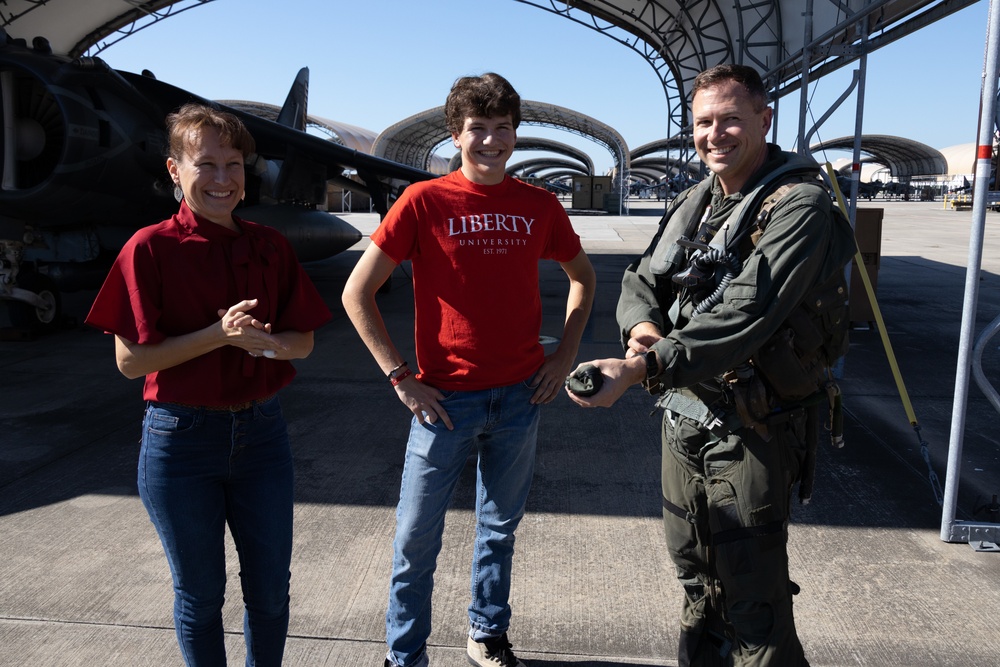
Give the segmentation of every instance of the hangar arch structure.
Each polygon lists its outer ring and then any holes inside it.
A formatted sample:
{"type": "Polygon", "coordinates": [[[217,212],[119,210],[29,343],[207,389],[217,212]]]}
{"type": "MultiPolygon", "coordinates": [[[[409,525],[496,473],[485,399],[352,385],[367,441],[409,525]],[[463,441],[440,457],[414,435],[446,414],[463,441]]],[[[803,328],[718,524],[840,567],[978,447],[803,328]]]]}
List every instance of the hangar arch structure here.
{"type": "MultiPolygon", "coordinates": [[[[378,133],[369,129],[313,115],[306,114],[306,128],[324,136],[330,141],[362,153],[371,154],[371,150],[378,133]]],[[[270,120],[276,120],[281,109],[275,104],[242,100],[216,100],[221,104],[270,120]]],[[[433,156],[426,170],[437,175],[442,175],[448,172],[448,163],[443,158],[433,156]]]]}
{"type": "MultiPolygon", "coordinates": [[[[664,90],[668,112],[665,136],[672,136],[687,126],[691,84],[699,71],[719,63],[732,62],[753,66],[761,72],[776,99],[806,86],[809,81],[860,59],[864,67],[864,55],[978,1],[970,0],[513,0],[563,17],[615,40],[641,55],[656,72],[664,90]]],[[[213,0],[45,0],[4,0],[0,26],[11,35],[31,41],[43,36],[55,52],[73,57],[98,55],[105,48],[151,25],[213,0]]],[[[804,116],[800,107],[800,128],[804,116]]]]}
{"type": "Polygon", "coordinates": [[[580,174],[576,170],[556,169],[555,170],[539,174],[538,176],[551,183],[570,183],[573,177],[580,174]]]}
{"type": "Polygon", "coordinates": [[[568,171],[576,171],[581,175],[589,175],[583,166],[568,160],[552,157],[540,157],[519,162],[508,166],[507,173],[516,176],[533,177],[539,175],[539,172],[549,169],[559,168],[568,171]]]}
{"type": "Polygon", "coordinates": [[[694,148],[693,138],[690,133],[682,132],[671,137],[652,141],[632,150],[631,159],[634,170],[637,165],[642,165],[646,170],[655,169],[659,170],[664,180],[669,182],[670,189],[676,194],[688,184],[704,178],[707,173],[694,148]]]}
{"type": "Polygon", "coordinates": [[[640,146],[632,150],[630,159],[634,160],[656,154],[661,152],[686,150],[693,151],[693,140],[689,137],[674,136],[674,137],[656,140],[640,146]]]}
{"type": "MultiPolygon", "coordinates": [[[[549,12],[603,34],[638,53],[654,69],[663,88],[667,110],[664,136],[671,137],[687,131],[691,84],[699,71],[722,62],[741,63],[755,67],[763,76],[775,102],[790,93],[799,90],[797,146],[805,151],[808,82],[857,61],[860,65],[853,86],[862,91],[866,54],[975,3],[979,0],[511,0],[549,12]]],[[[35,0],[5,0],[0,15],[0,29],[29,43],[43,37],[44,47],[69,57],[92,56],[144,28],[214,0],[35,0]]],[[[621,184],[627,180],[628,152],[616,156],[616,167],[621,184]]],[[[412,149],[397,149],[403,152],[424,151],[422,144],[412,149]]],[[[846,90],[837,106],[850,94],[846,90]]],[[[410,159],[403,159],[404,164],[417,164],[410,159]]]]}
{"type": "Polygon", "coordinates": [[[579,161],[588,175],[594,175],[594,164],[592,158],[584,151],[565,143],[541,137],[523,137],[519,136],[516,143],[516,150],[530,151],[535,150],[562,155],[579,161]]]}
{"type": "MultiPolygon", "coordinates": [[[[444,106],[438,106],[406,118],[387,128],[378,136],[372,149],[372,155],[412,166],[428,164],[436,149],[449,140],[451,135],[445,124],[444,106]]],[[[593,118],[554,104],[527,100],[522,100],[521,125],[528,125],[550,127],[571,132],[593,140],[602,145],[610,152],[614,160],[614,176],[621,192],[627,180],[630,153],[624,137],[615,129],[593,118]]],[[[426,165],[417,168],[427,169],[426,165]]]]}
{"type": "MultiPolygon", "coordinates": [[[[948,173],[948,163],[943,153],[923,143],[900,137],[885,135],[862,135],[861,140],[861,152],[870,156],[872,161],[887,167],[892,177],[902,180],[917,176],[943,175],[948,173]]],[[[842,137],[810,146],[810,152],[815,153],[827,150],[836,150],[853,151],[854,137],[842,137]]]]}
{"type": "Polygon", "coordinates": [[[630,173],[634,174],[642,169],[645,174],[655,173],[658,180],[673,177],[680,173],[685,173],[689,179],[701,179],[700,163],[693,163],[689,162],[683,163],[667,156],[657,156],[632,160],[630,173]]]}
{"type": "MultiPolygon", "coordinates": [[[[589,175],[593,175],[594,167],[592,158],[582,150],[564,143],[540,137],[522,137],[518,136],[514,150],[529,151],[544,151],[548,153],[563,155],[579,162],[579,165],[573,164],[572,166],[589,175]]],[[[448,162],[448,173],[461,167],[461,153],[457,151],[448,162]]],[[[511,172],[510,165],[507,172],[511,172]]]]}
{"type": "MultiPolygon", "coordinates": [[[[356,126],[327,119],[312,115],[306,115],[306,126],[322,133],[330,140],[341,145],[369,154],[377,134],[372,131],[356,126]]],[[[252,101],[236,100],[216,100],[221,104],[270,120],[277,120],[281,108],[273,104],[252,101]]]]}
{"type": "Polygon", "coordinates": [[[978,0],[531,0],[515,0],[564,17],[592,29],[636,51],[653,67],[664,89],[668,111],[665,136],[671,136],[688,128],[691,89],[695,76],[704,69],[722,63],[746,64],[758,69],[772,93],[772,101],[800,89],[799,114],[799,146],[804,145],[807,100],[805,94],[809,82],[839,68],[860,60],[863,78],[864,55],[973,4],[978,0]]]}

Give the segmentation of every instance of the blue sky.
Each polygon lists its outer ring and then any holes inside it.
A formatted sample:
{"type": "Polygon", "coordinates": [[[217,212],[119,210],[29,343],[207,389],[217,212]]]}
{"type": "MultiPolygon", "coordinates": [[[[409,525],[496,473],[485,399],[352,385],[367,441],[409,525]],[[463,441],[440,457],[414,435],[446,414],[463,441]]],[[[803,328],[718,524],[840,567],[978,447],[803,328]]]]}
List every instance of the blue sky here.
{"type": "MultiPolygon", "coordinates": [[[[137,72],[147,68],[163,80],[210,99],[246,99],[281,105],[296,72],[303,66],[310,68],[309,113],[377,132],[413,114],[442,104],[453,81],[460,76],[496,70],[510,80],[523,98],[563,106],[594,117],[618,130],[633,148],[666,135],[666,99],[654,71],[636,52],[590,29],[515,0],[370,0],[363,2],[215,0],[145,29],[99,54],[114,68],[137,72]]],[[[984,0],[869,55],[864,133],[902,136],[939,148],[976,141],[989,1],[984,0]]],[[[811,90],[813,117],[819,118],[848,85],[853,65],[816,82],[811,90]]],[[[544,136],[584,148],[592,157],[599,173],[612,166],[611,156],[598,144],[565,132],[524,126],[521,136],[544,136]]],[[[812,142],[853,134],[856,102],[854,95],[814,135],[812,142]]],[[[798,94],[782,99],[778,141],[789,149],[796,133],[798,94]]]]}

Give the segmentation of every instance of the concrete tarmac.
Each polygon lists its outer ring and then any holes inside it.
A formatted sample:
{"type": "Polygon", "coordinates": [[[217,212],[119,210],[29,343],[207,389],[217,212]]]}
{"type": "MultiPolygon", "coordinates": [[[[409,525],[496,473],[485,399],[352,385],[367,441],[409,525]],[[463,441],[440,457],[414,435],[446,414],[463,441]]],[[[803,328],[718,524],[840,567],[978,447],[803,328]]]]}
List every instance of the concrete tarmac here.
{"type": "MultiPolygon", "coordinates": [[[[925,460],[944,486],[971,214],[947,210],[939,203],[875,201],[861,205],[885,209],[877,287],[887,330],[920,427],[919,436],[906,417],[877,328],[859,321],[843,370],[846,446],[838,451],[821,442],[813,503],[794,508],[789,547],[792,577],[803,588],[795,607],[798,630],[813,667],[1000,665],[995,612],[1000,605],[1000,554],[940,540],[942,515],[925,460]]],[[[81,324],[94,293],[80,293],[64,299],[70,326],[44,337],[0,343],[0,667],[181,666],[173,629],[171,582],[161,545],[136,493],[135,475],[142,410],[141,382],[125,380],[114,367],[112,338],[81,324]]],[[[611,410],[582,410],[562,396],[543,410],[534,485],[516,545],[510,637],[518,655],[536,667],[675,665],[680,590],[665,551],[660,515],[658,419],[649,396],[635,387],[611,410]]],[[[339,293],[366,240],[344,254],[308,268],[336,318],[317,333],[315,351],[281,397],[290,426],[297,473],[291,614],[285,664],[303,667],[381,665],[395,507],[408,425],[407,414],[343,313],[339,293]]],[[[572,216],[599,276],[597,300],[579,360],[621,355],[614,315],[622,271],[653,235],[663,203],[634,201],[628,216],[572,216]]],[[[429,653],[433,665],[463,665],[471,551],[474,468],[469,464],[448,517],[437,573],[429,653]]],[[[957,519],[997,522],[1000,458],[995,412],[981,391],[972,386],[964,432],[957,519]]],[[[988,214],[976,331],[981,331],[1000,310],[1000,215],[988,214]]],[[[379,304],[397,343],[412,362],[412,288],[406,264],[398,269],[379,304]]],[[[230,666],[244,664],[238,562],[230,543],[225,619],[230,666]]],[[[556,264],[546,263],[541,271],[545,336],[560,336],[567,281],[556,264]]],[[[378,223],[375,215],[354,213],[342,216],[367,235],[378,223]]],[[[982,359],[987,378],[1000,377],[996,342],[982,359]]]]}

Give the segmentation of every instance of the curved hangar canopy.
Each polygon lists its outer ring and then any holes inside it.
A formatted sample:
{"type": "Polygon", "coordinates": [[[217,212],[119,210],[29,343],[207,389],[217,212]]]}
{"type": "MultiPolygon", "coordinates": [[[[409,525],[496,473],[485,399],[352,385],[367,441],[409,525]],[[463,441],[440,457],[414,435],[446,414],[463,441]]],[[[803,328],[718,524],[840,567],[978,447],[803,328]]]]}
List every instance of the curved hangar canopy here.
{"type": "MultiPolygon", "coordinates": [[[[584,151],[560,142],[540,137],[526,137],[518,136],[515,145],[515,151],[545,151],[551,153],[564,155],[579,161],[581,166],[572,165],[582,173],[593,175],[594,167],[592,159],[584,151]]],[[[461,152],[456,152],[448,162],[447,168],[443,173],[447,173],[459,169],[462,163],[461,152]]],[[[516,165],[508,166],[507,173],[514,173],[516,165]]],[[[437,156],[431,156],[433,160],[437,156]]]]}
{"type": "MultiPolygon", "coordinates": [[[[948,164],[944,155],[939,151],[919,142],[899,137],[884,135],[863,135],[861,139],[861,151],[871,156],[873,161],[888,167],[891,177],[904,178],[918,176],[943,175],[948,173],[948,164]]],[[[853,151],[854,137],[848,136],[824,142],[810,146],[810,151],[814,153],[826,150],[836,150],[853,151]]]]}
{"type": "MultiPolygon", "coordinates": [[[[373,155],[397,162],[426,169],[435,149],[450,139],[451,135],[445,124],[444,106],[439,106],[414,115],[396,123],[383,131],[376,140],[372,150],[373,155]]],[[[592,139],[605,146],[613,155],[617,172],[627,171],[629,151],[625,140],[616,130],[590,117],[556,105],[522,99],[521,124],[554,127],[573,132],[592,139]]]]}
{"type": "Polygon", "coordinates": [[[563,171],[571,171],[575,170],[581,175],[592,175],[592,173],[588,173],[583,166],[578,163],[568,160],[552,157],[540,157],[519,162],[507,167],[506,173],[517,176],[532,177],[539,177],[543,171],[550,169],[559,169],[563,171]]]}
{"type": "Polygon", "coordinates": [[[667,94],[669,124],[665,135],[670,136],[689,125],[687,107],[694,78],[700,71],[721,63],[739,63],[749,65],[761,72],[775,99],[800,87],[804,83],[841,67],[878,48],[974,3],[978,0],[812,0],[810,14],[802,0],[564,0],[516,0],[574,20],[624,44],[641,54],[656,70],[667,94]],[[808,63],[808,71],[803,74],[803,62],[808,63]]]}
{"type": "Polygon", "coordinates": [[[535,150],[564,155],[577,160],[582,163],[587,174],[593,175],[594,171],[594,166],[592,158],[585,152],[577,148],[564,143],[549,139],[540,137],[518,136],[516,144],[516,150],[521,150],[530,151],[535,150]]]}
{"type": "MultiPolygon", "coordinates": [[[[979,0],[812,0],[805,12],[802,0],[515,0],[582,24],[630,47],[647,60],[658,74],[667,98],[667,137],[683,132],[688,126],[690,88],[697,73],[711,66],[729,62],[748,64],[762,72],[774,100],[872,51],[974,3],[979,0]]],[[[67,56],[92,55],[147,26],[213,0],[21,0],[0,0],[0,27],[11,36],[67,56]]],[[[406,120],[416,127],[405,128],[399,123],[376,138],[373,154],[427,170],[431,168],[433,148],[445,140],[428,122],[432,110],[406,120]],[[383,144],[382,138],[393,129],[392,145],[383,144]],[[401,146],[405,130],[405,140],[416,144],[401,146]]],[[[539,105],[525,116],[525,122],[552,126],[589,136],[608,147],[615,159],[615,172],[623,186],[629,170],[630,155],[622,137],[611,128],[553,105],[539,105]]],[[[801,99],[800,115],[806,112],[801,99]]]]}
{"type": "Polygon", "coordinates": [[[147,26],[191,8],[199,6],[210,0],[88,0],[84,3],[77,0],[3,0],[0,15],[0,26],[12,37],[25,39],[29,45],[39,36],[47,40],[53,52],[73,58],[87,54],[90,49],[96,46],[92,55],[147,26]]]}
{"type": "MultiPolygon", "coordinates": [[[[806,79],[813,79],[856,60],[861,56],[974,3],[979,0],[812,0],[812,13],[804,12],[803,0],[516,0],[582,24],[635,50],[655,68],[666,93],[668,109],[667,137],[687,126],[687,104],[693,79],[699,71],[719,63],[734,62],[753,66],[763,73],[776,98],[799,87],[803,81],[802,61],[808,60],[806,79]]],[[[31,42],[37,36],[45,36],[54,52],[71,56],[92,55],[142,28],[211,0],[3,0],[0,26],[14,37],[31,42]]]]}
{"type": "MultiPolygon", "coordinates": [[[[307,127],[313,128],[325,134],[331,141],[358,151],[369,153],[376,137],[375,133],[364,128],[311,115],[306,116],[307,127]]],[[[276,122],[281,109],[276,105],[267,103],[239,100],[216,100],[221,104],[276,122]]]]}

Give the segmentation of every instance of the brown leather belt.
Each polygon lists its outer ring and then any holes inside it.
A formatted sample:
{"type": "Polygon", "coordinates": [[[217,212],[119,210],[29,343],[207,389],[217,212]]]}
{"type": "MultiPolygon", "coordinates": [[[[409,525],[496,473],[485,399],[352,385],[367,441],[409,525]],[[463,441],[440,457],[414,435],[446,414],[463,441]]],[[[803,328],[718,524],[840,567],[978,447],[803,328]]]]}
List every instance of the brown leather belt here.
{"type": "Polygon", "coordinates": [[[263,404],[268,402],[277,396],[276,392],[271,395],[261,398],[248,401],[241,403],[222,406],[211,406],[190,404],[173,401],[165,402],[170,405],[175,405],[181,407],[196,409],[202,409],[209,412],[224,412],[233,413],[245,411],[257,405],[263,404]]]}

